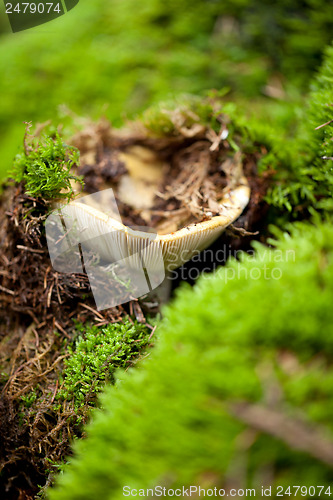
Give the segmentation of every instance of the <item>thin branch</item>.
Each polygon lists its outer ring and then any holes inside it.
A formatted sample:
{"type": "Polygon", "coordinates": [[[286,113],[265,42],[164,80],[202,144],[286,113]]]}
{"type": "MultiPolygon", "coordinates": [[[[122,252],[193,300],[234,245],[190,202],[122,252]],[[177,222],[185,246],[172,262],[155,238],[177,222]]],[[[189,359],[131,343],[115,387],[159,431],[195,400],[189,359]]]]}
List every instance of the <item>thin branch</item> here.
{"type": "Polygon", "coordinates": [[[254,429],[271,435],[281,440],[290,447],[307,453],[311,456],[333,467],[333,442],[326,437],[321,429],[302,420],[289,417],[284,414],[280,411],[273,410],[256,404],[242,403],[238,403],[231,406],[231,411],[234,416],[254,429]]]}
{"type": "Polygon", "coordinates": [[[328,125],[333,122],[333,119],[332,119],[327,122],[316,127],[315,130],[321,129],[322,128],[328,125]]]}

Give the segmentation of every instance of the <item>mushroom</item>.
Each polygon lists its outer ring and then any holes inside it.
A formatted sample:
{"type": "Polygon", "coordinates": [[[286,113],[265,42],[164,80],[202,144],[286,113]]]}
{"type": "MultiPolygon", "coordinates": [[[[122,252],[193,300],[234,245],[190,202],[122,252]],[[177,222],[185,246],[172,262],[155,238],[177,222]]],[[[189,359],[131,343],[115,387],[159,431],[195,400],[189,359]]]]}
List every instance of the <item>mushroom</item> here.
{"type": "MultiPolygon", "coordinates": [[[[107,194],[110,190],[101,191],[98,198],[94,195],[89,195],[70,203],[71,215],[77,222],[80,231],[88,230],[89,237],[84,237],[84,244],[89,248],[96,251],[102,260],[112,262],[126,258],[137,253],[147,257],[152,266],[157,248],[161,249],[165,268],[168,272],[180,266],[213,243],[223,232],[228,226],[238,218],[248,203],[250,195],[250,189],[247,181],[241,172],[237,177],[237,181],[223,191],[222,198],[218,201],[219,215],[205,217],[209,220],[189,222],[182,224],[178,220],[178,224],[183,227],[176,227],[174,221],[166,225],[169,229],[165,234],[165,227],[156,227],[155,231],[147,228],[133,228],[123,224],[114,199],[113,203],[107,200],[107,194]],[[104,200],[102,194],[106,193],[104,200]]],[[[145,218],[153,202],[152,189],[157,193],[162,177],[162,173],[165,165],[144,148],[136,146],[129,152],[122,156],[127,168],[127,173],[118,187],[117,196],[128,204],[132,203],[133,209],[140,212],[145,218]]],[[[133,268],[138,264],[133,255],[133,268]]]]}
{"type": "MultiPolygon", "coordinates": [[[[239,172],[220,193],[220,200],[208,199],[208,208],[202,209],[195,202],[194,209],[199,209],[199,216],[195,217],[193,213],[185,207],[177,210],[177,217],[167,210],[163,212],[163,222],[157,224],[155,228],[148,227],[154,213],[154,199],[159,190],[165,167],[161,161],[154,163],[154,159],[136,150],[126,154],[126,162],[127,172],[118,186],[113,186],[93,194],[81,193],[82,197],[54,211],[46,221],[47,242],[53,267],[61,272],[82,272],[82,261],[89,279],[98,310],[126,302],[134,297],[139,297],[157,288],[165,295],[171,280],[163,280],[167,274],[189,260],[195,255],[206,248],[223,233],[226,227],[237,219],[248,203],[250,195],[250,187],[240,168],[239,172]],[[130,226],[123,223],[118,208],[115,192],[121,206],[128,206],[136,213],[140,213],[141,220],[147,223],[147,227],[130,226]],[[81,253],[77,251],[81,244],[81,253]]],[[[202,174],[200,178],[204,184],[206,179],[202,174]]]]}

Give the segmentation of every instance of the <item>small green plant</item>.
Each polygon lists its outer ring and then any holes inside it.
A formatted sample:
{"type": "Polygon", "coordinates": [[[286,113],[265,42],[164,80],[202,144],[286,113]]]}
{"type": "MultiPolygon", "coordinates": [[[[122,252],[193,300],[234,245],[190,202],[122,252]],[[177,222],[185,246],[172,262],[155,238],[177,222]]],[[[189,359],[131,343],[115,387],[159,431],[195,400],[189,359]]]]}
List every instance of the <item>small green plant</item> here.
{"type": "Polygon", "coordinates": [[[31,407],[31,406],[36,400],[38,396],[37,392],[38,388],[38,384],[36,387],[36,388],[26,395],[21,396],[21,400],[24,406],[27,408],[31,407]]]}
{"type": "Polygon", "coordinates": [[[53,137],[45,136],[39,141],[32,139],[28,145],[28,132],[31,125],[27,123],[27,127],[24,139],[24,147],[21,152],[15,156],[12,174],[16,182],[24,182],[26,193],[31,196],[42,198],[45,200],[64,198],[70,199],[73,194],[72,181],[82,182],[81,178],[72,174],[71,169],[79,163],[79,152],[76,148],[66,145],[58,133],[53,137]]]}
{"type": "Polygon", "coordinates": [[[111,324],[105,327],[77,324],[78,337],[72,346],[68,346],[69,357],[65,362],[65,367],[60,380],[61,387],[56,398],[58,402],[55,406],[59,407],[61,402],[66,401],[73,402],[75,410],[96,399],[96,395],[101,389],[106,381],[114,383],[114,374],[117,368],[125,368],[136,362],[139,355],[149,343],[149,336],[151,332],[146,325],[127,320],[122,323],[111,324]]]}

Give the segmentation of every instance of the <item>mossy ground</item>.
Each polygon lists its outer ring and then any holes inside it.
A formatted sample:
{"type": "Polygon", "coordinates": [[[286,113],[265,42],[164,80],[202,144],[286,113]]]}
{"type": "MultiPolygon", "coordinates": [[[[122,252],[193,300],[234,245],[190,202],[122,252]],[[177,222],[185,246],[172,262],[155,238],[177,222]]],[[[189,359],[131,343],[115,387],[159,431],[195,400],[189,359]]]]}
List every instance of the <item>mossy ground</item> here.
{"type": "MultiPolygon", "coordinates": [[[[317,441],[321,444],[322,430],[330,427],[330,337],[320,335],[327,321],[330,325],[331,231],[317,219],[318,230],[306,225],[280,248],[297,248],[298,260],[295,266],[281,264],[284,280],[268,285],[263,280],[225,285],[216,278],[190,292],[183,292],[167,314],[173,326],[164,328],[164,340],[153,363],[126,383],[113,417],[119,433],[118,439],[132,451],[123,459],[127,469],[115,468],[113,485],[100,482],[104,498],[120,485],[121,478],[145,482],[174,469],[181,470],[182,480],[206,478],[207,466],[190,460],[191,456],[202,456],[218,474],[224,473],[235,450],[233,441],[248,426],[251,437],[259,435],[249,453],[250,475],[257,469],[262,476],[263,461],[270,459],[275,476],[284,481],[298,475],[306,482],[310,478],[326,481],[328,460],[315,445],[301,450],[307,457],[289,452],[290,436],[257,426],[250,426],[243,406],[233,407],[233,416],[225,408],[225,401],[234,403],[235,396],[252,405],[276,396],[274,386],[276,377],[283,391],[283,420],[304,404],[305,437],[308,421],[318,424],[317,441]],[[137,404],[147,419],[129,429],[119,421],[132,422],[125,410],[137,404]],[[169,407],[161,406],[169,417],[166,435],[160,432],[161,415],[156,409],[162,396],[169,407]],[[269,386],[266,394],[256,370],[265,370],[268,365],[269,386]],[[197,399],[205,395],[219,400],[217,407],[200,399],[203,407],[197,408],[197,399]],[[196,438],[197,427],[201,427],[210,458],[196,438]],[[149,443],[153,443],[152,454],[156,463],[152,465],[150,454],[141,450],[149,443]],[[184,384],[169,376],[169,371],[184,374],[184,384]],[[176,438],[185,452],[177,453],[172,444],[176,438]],[[150,369],[157,382],[149,386],[150,369]],[[194,365],[198,377],[192,378],[194,365]],[[222,338],[220,324],[225,324],[222,338]],[[295,282],[300,296],[295,295],[295,282]],[[319,388],[318,380],[326,382],[319,388]],[[316,289],[315,300],[310,295],[316,289]],[[261,353],[266,363],[262,366],[261,353]]],[[[80,424],[84,422],[105,380],[114,381],[114,369],[129,366],[149,343],[152,332],[138,302],[96,314],[85,275],[61,275],[52,269],[47,253],[43,225],[51,198],[71,194],[71,169],[77,161],[73,151],[55,136],[42,142],[31,157],[27,149],[16,161],[22,167],[20,183],[5,186],[2,194],[0,239],[2,244],[1,303],[0,319],[3,351],[3,396],[1,414],[5,436],[3,490],[11,483],[11,497],[34,495],[37,483],[44,484],[49,463],[60,462],[68,451],[69,440],[82,432],[80,424]],[[133,312],[145,323],[136,324],[133,312]],[[83,330],[82,339],[77,339],[78,329],[83,330]],[[19,466],[22,473],[14,477],[19,466]],[[31,476],[37,481],[31,487],[31,476]]],[[[221,131],[221,125],[229,127],[226,147],[231,156],[240,149],[252,189],[250,205],[237,223],[249,231],[262,230],[258,237],[266,241],[268,219],[283,227],[290,220],[309,218],[313,209],[329,213],[332,207],[332,126],[331,122],[332,86],[332,52],[330,48],[311,98],[309,118],[290,142],[282,132],[284,117],[276,128],[263,126],[259,117],[250,121],[240,109],[216,98],[216,92],[205,99],[182,98],[182,104],[150,110],[134,128],[137,135],[118,136],[105,121],[82,130],[71,139],[82,153],[95,152],[98,144],[105,152],[117,142],[149,145],[171,158],[177,148],[189,146],[200,139],[209,150],[221,131]]],[[[93,190],[106,180],[96,153],[92,164],[81,165],[86,183],[93,190]]],[[[106,435],[110,414],[95,414],[96,450],[100,449],[100,435],[106,435]]],[[[82,492],[73,472],[62,484],[71,484],[70,498],[75,498],[76,490],[92,499],[98,490],[82,492]]],[[[109,390],[102,403],[113,413],[114,393],[109,390]]],[[[103,463],[97,459],[95,463],[109,478],[108,459],[103,463]]],[[[83,460],[75,465],[78,471],[90,464],[83,460]]],[[[90,467],[93,488],[98,470],[90,467]]],[[[251,271],[251,264],[245,261],[242,268],[251,271]]],[[[233,264],[225,270],[225,275],[238,265],[233,264]]],[[[270,408],[272,418],[282,417],[270,408]]],[[[247,247],[250,238],[240,243],[247,247]]],[[[237,457],[245,450],[236,450],[237,457]]]]}

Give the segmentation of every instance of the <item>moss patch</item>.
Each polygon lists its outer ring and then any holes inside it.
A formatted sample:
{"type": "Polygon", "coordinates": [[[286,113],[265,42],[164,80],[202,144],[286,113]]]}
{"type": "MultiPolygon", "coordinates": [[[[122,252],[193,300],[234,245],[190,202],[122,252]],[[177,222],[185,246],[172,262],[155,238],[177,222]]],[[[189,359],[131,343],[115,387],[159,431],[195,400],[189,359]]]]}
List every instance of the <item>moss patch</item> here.
{"type": "Polygon", "coordinates": [[[79,164],[79,151],[76,149],[65,144],[59,134],[55,133],[55,137],[43,136],[39,139],[29,135],[29,130],[32,124],[26,124],[26,131],[24,137],[24,147],[22,151],[16,155],[14,160],[12,174],[16,182],[23,182],[25,187],[25,191],[27,195],[40,198],[44,200],[54,200],[64,198],[69,199],[73,196],[73,191],[71,181],[82,182],[80,178],[74,175],[72,169],[79,164]]]}
{"type": "Polygon", "coordinates": [[[273,146],[270,154],[263,161],[263,166],[272,166],[277,170],[275,183],[270,190],[267,199],[268,203],[280,210],[286,209],[292,213],[292,218],[303,218],[310,207],[322,211],[332,212],[333,206],[333,140],[333,47],[327,47],[323,64],[312,84],[312,90],[302,112],[298,112],[298,122],[296,134],[289,139],[284,137],[271,138],[273,146]]]}
{"type": "Polygon", "coordinates": [[[86,414],[87,406],[91,406],[105,381],[115,383],[115,370],[119,368],[127,368],[137,361],[138,354],[149,344],[151,331],[146,325],[126,320],[125,323],[118,323],[110,324],[104,327],[81,325],[77,325],[75,330],[79,334],[74,343],[67,348],[67,357],[64,363],[64,368],[59,382],[61,386],[54,399],[59,402],[54,408],[60,408],[64,402],[71,402],[79,421],[80,408],[86,414]]]}
{"type": "Polygon", "coordinates": [[[167,309],[157,348],[139,370],[122,376],[116,387],[108,387],[101,400],[103,410],[95,411],[92,422],[87,428],[88,438],[75,444],[75,457],[58,480],[57,488],[48,492],[51,500],[90,500],[96,496],[107,499],[120,498],[125,484],[134,489],[152,488],[157,484],[171,489],[192,485],[230,489],[235,488],[254,487],[299,484],[309,486],[315,484],[330,485],[333,462],[332,392],[333,320],[333,230],[331,224],[321,224],[316,221],[317,225],[303,224],[294,226],[290,234],[280,233],[272,251],[258,244],[256,257],[245,256],[240,263],[232,262],[213,276],[203,276],[193,289],[186,287],[181,288],[176,299],[167,309]]]}

